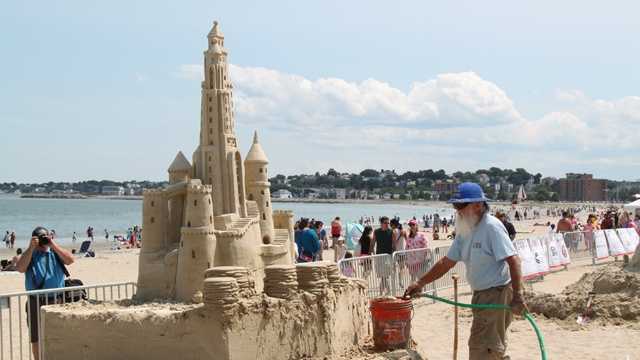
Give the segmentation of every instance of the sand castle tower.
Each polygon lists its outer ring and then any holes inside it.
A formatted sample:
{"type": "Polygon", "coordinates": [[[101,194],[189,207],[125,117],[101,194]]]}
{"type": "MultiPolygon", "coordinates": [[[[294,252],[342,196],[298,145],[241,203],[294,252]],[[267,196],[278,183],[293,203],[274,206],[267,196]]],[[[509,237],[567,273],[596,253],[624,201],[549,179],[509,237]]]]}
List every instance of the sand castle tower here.
{"type": "Polygon", "coordinates": [[[268,178],[267,166],[269,162],[258,140],[257,130],[254,134],[253,143],[244,162],[246,173],[246,188],[248,196],[248,200],[252,200],[256,202],[259,212],[261,234],[263,238],[267,234],[272,240],[274,236],[273,228],[272,210],[270,204],[271,197],[270,192],[270,185],[268,178]]]}
{"type": "Polygon", "coordinates": [[[214,216],[233,213],[243,217],[247,217],[245,198],[244,177],[244,170],[235,135],[235,125],[232,98],[232,85],[228,75],[227,52],[224,48],[224,37],[216,21],[208,36],[208,48],[204,53],[204,70],[205,78],[201,85],[201,128],[199,145],[193,155],[193,178],[198,178],[205,184],[210,185],[218,191],[213,192],[214,216]]]}
{"type": "Polygon", "coordinates": [[[273,264],[290,264],[294,260],[292,214],[283,212],[272,213],[267,168],[268,160],[256,136],[245,162],[240,154],[236,137],[232,98],[232,85],[228,75],[227,52],[224,47],[224,37],[216,21],[208,36],[208,48],[204,53],[204,80],[201,85],[202,94],[199,144],[190,163],[182,152],[178,152],[168,169],[169,184],[163,189],[146,191],[144,195],[144,238],[140,254],[138,298],[142,300],[164,299],[168,298],[188,302],[202,300],[203,278],[206,269],[218,266],[238,266],[246,268],[250,277],[255,280],[256,289],[261,289],[264,267],[273,264]],[[272,244],[262,245],[262,235],[271,235],[272,244]],[[244,198],[248,188],[251,193],[251,199],[244,198]],[[250,175],[245,180],[245,165],[250,175]]]}
{"type": "Polygon", "coordinates": [[[175,293],[176,299],[184,301],[197,301],[202,292],[204,272],[214,264],[216,240],[213,223],[213,206],[211,196],[211,187],[207,185],[202,185],[193,180],[188,186],[185,204],[185,214],[184,223],[181,230],[176,277],[175,293]]]}

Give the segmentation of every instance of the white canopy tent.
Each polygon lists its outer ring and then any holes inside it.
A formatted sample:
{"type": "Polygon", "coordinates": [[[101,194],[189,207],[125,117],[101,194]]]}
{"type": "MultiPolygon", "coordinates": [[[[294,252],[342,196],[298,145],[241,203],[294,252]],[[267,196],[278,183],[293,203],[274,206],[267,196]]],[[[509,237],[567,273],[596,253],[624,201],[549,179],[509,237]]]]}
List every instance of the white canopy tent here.
{"type": "Polygon", "coordinates": [[[625,210],[634,213],[640,212],[640,199],[639,199],[627,204],[626,204],[623,206],[625,210]]]}

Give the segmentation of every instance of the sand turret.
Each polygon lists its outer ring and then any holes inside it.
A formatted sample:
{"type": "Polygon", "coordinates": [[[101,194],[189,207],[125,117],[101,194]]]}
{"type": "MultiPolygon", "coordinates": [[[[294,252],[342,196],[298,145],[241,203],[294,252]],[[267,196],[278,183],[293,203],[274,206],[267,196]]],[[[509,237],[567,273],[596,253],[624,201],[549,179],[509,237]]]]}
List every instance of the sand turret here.
{"type": "Polygon", "coordinates": [[[253,143],[248,153],[244,163],[246,174],[246,184],[248,200],[255,201],[259,210],[261,236],[269,235],[270,239],[274,237],[272,211],[271,206],[270,185],[268,178],[267,166],[269,162],[258,140],[257,130],[254,134],[253,143]]]}
{"type": "Polygon", "coordinates": [[[192,182],[187,188],[185,207],[185,217],[180,239],[176,278],[175,293],[177,300],[186,301],[199,301],[202,295],[203,275],[206,270],[213,266],[216,246],[216,237],[214,233],[211,194],[211,187],[192,182]]]}
{"type": "Polygon", "coordinates": [[[184,155],[180,150],[171,164],[168,169],[169,176],[169,180],[170,184],[174,184],[185,181],[189,180],[192,169],[191,165],[184,155]]]}

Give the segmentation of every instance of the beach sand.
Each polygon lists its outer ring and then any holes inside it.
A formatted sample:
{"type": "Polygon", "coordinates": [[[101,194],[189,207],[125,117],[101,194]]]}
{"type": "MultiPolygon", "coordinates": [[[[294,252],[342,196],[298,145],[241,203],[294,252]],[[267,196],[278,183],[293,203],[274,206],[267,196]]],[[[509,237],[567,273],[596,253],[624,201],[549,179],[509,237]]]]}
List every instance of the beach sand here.
{"type": "MultiPolygon", "coordinates": [[[[592,324],[580,328],[574,321],[564,321],[545,319],[541,316],[537,316],[537,321],[544,335],[549,359],[603,359],[640,360],[640,322],[623,322],[621,326],[592,324]]],[[[416,309],[412,324],[412,333],[420,352],[430,359],[450,359],[452,355],[453,333],[453,306],[436,303],[422,299],[416,301],[416,309]]],[[[97,257],[93,258],[79,258],[68,268],[73,277],[81,279],[85,284],[97,284],[117,282],[137,281],[139,249],[114,251],[108,250],[108,245],[99,242],[95,245],[97,257]]],[[[560,270],[546,276],[544,280],[528,286],[528,289],[552,293],[559,293],[568,285],[578,280],[584,273],[592,271],[600,265],[592,266],[589,259],[574,261],[566,270],[560,270]]],[[[509,353],[513,359],[540,359],[536,337],[529,324],[521,319],[513,323],[509,331],[509,353]]],[[[458,359],[468,358],[467,344],[472,314],[467,310],[461,310],[459,326],[460,331],[458,359]]],[[[4,274],[0,275],[0,292],[4,293],[24,291],[24,274],[4,274]]],[[[517,237],[525,237],[544,233],[548,229],[540,226],[533,226],[534,222],[545,223],[550,220],[555,223],[557,219],[543,219],[515,222],[516,229],[521,232],[517,237]]],[[[469,287],[461,286],[460,302],[470,302],[469,287]]],[[[430,241],[430,247],[450,245],[450,240],[430,241]]],[[[8,258],[13,251],[2,248],[0,258],[8,258]]],[[[333,257],[333,251],[325,251],[325,258],[329,259],[333,257]]],[[[443,291],[438,294],[450,297],[452,292],[443,291]]]]}

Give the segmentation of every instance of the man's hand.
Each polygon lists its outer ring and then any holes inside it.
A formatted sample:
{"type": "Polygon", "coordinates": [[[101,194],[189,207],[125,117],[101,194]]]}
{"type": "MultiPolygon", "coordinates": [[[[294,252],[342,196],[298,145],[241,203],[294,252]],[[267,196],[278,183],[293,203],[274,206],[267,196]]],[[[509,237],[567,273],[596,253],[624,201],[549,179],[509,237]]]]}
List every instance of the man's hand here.
{"type": "Polygon", "coordinates": [[[424,286],[418,281],[417,281],[408,286],[404,293],[403,298],[411,298],[416,296],[419,295],[421,291],[424,286]]]}
{"type": "Polygon", "coordinates": [[[528,313],[528,309],[522,295],[518,293],[515,293],[511,302],[510,307],[513,314],[521,316],[525,314],[524,313],[526,310],[528,313]]]}
{"type": "Polygon", "coordinates": [[[38,237],[35,237],[35,236],[31,238],[30,243],[30,248],[33,249],[37,248],[39,245],[39,241],[38,237]]]}

